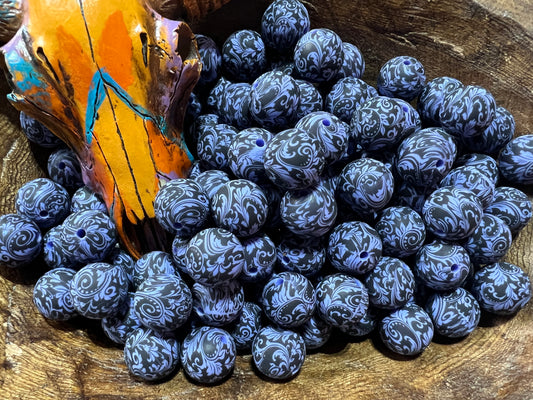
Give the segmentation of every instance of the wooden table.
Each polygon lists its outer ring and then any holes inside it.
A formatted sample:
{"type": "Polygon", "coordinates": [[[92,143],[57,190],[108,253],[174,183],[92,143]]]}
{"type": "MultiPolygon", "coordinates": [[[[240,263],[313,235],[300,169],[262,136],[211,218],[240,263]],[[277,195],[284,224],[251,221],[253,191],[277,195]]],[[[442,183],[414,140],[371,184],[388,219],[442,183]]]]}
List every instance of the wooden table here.
{"type": "MultiPolygon", "coordinates": [[[[256,399],[385,399],[397,397],[407,399],[533,399],[533,302],[513,318],[498,318],[484,315],[478,329],[465,339],[451,342],[435,342],[418,358],[405,358],[392,355],[374,338],[349,342],[338,337],[326,349],[308,357],[299,376],[287,383],[275,383],[261,379],[253,371],[249,357],[239,357],[232,377],[216,387],[198,386],[187,380],[181,372],[163,383],[147,384],[131,378],[124,364],[121,350],[105,339],[96,322],[81,320],[65,323],[49,322],[40,316],[32,304],[32,285],[45,268],[37,264],[20,270],[0,269],[0,399],[256,399]]],[[[468,84],[480,84],[491,90],[498,102],[513,112],[517,123],[517,134],[533,133],[533,3],[529,0],[454,0],[379,1],[375,2],[332,0],[312,1],[308,4],[314,27],[328,27],[337,31],[344,40],[353,42],[363,51],[367,65],[366,80],[373,83],[380,65],[393,56],[407,54],[417,57],[424,65],[429,79],[443,75],[453,76],[468,84]]],[[[16,190],[26,181],[42,175],[43,159],[19,132],[17,115],[5,100],[6,83],[0,83],[0,160],[0,213],[14,212],[13,198],[16,190]]],[[[257,28],[267,1],[235,0],[193,25],[195,31],[211,35],[220,43],[226,35],[237,29],[257,28]]],[[[518,264],[533,277],[533,222],[518,236],[506,260],[518,264]]]]}

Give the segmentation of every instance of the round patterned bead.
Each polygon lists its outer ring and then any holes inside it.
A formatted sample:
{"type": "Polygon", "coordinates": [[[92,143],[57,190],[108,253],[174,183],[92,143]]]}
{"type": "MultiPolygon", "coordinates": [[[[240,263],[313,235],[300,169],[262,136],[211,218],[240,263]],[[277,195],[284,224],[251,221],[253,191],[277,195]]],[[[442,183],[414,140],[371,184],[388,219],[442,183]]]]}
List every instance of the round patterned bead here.
{"type": "Polygon", "coordinates": [[[305,343],[302,337],[299,333],[276,327],[269,326],[260,330],[254,339],[252,346],[252,355],[254,364],[260,373],[272,379],[279,380],[286,380],[295,376],[300,370],[305,360],[306,348],[305,343]]]}
{"type": "Polygon", "coordinates": [[[325,322],[321,319],[315,314],[313,314],[310,319],[298,328],[298,332],[302,337],[304,341],[306,347],[307,353],[310,350],[315,350],[325,345],[331,336],[333,330],[332,326],[325,322]]]}
{"type": "Polygon", "coordinates": [[[38,121],[21,111],[19,117],[22,130],[25,135],[31,142],[36,144],[42,147],[51,149],[59,146],[63,144],[62,140],[55,136],[51,131],[38,121]]]}
{"type": "Polygon", "coordinates": [[[420,94],[424,87],[426,82],[426,78],[424,68],[420,61],[413,57],[407,56],[398,56],[387,61],[381,68],[378,74],[377,83],[377,88],[380,95],[399,98],[407,101],[411,101],[420,94]]]}
{"type": "Polygon", "coordinates": [[[193,298],[193,309],[196,315],[204,324],[212,326],[223,326],[236,320],[241,313],[244,303],[244,293],[242,285],[236,280],[232,280],[213,287],[204,285],[199,283],[195,283],[192,288],[193,298]]]}
{"type": "Polygon", "coordinates": [[[230,181],[230,178],[226,172],[219,170],[208,170],[199,174],[195,179],[195,180],[201,187],[203,191],[207,196],[210,201],[219,188],[226,183],[230,181]]]}
{"type": "Polygon", "coordinates": [[[165,274],[178,274],[173,263],[171,255],[162,251],[151,251],[143,255],[136,261],[134,269],[133,278],[134,287],[138,288],[144,280],[154,275],[165,274]]]}
{"type": "Polygon", "coordinates": [[[292,126],[296,120],[300,97],[299,87],[294,78],[280,71],[270,71],[261,75],[253,82],[250,97],[250,113],[253,119],[264,128],[278,131],[292,126]]]}
{"type": "Polygon", "coordinates": [[[240,82],[238,83],[230,83],[221,95],[222,96],[219,102],[218,113],[222,122],[238,129],[244,129],[250,127],[252,123],[250,104],[251,101],[252,87],[249,83],[240,82]]]}
{"type": "Polygon", "coordinates": [[[436,241],[423,246],[417,254],[414,269],[416,276],[428,287],[435,290],[452,290],[460,286],[466,279],[471,268],[471,261],[467,251],[462,246],[436,241]]]}
{"type": "Polygon", "coordinates": [[[51,269],[61,267],[76,268],[79,264],[74,257],[66,243],[66,240],[62,232],[64,229],[62,225],[51,228],[43,237],[42,242],[42,250],[43,258],[47,266],[51,269]]]}
{"type": "Polygon", "coordinates": [[[499,170],[498,165],[495,159],[490,156],[485,154],[475,153],[467,153],[457,158],[456,162],[456,166],[466,166],[475,167],[479,171],[483,173],[489,177],[493,182],[495,186],[498,184],[499,178],[499,170]]]}
{"type": "Polygon", "coordinates": [[[108,212],[107,208],[104,202],[101,197],[86,186],[82,186],[74,192],[71,198],[70,211],[72,213],[88,210],[96,210],[104,213],[108,212]]]}
{"type": "Polygon", "coordinates": [[[370,158],[364,158],[350,162],[345,166],[338,178],[337,190],[337,194],[340,200],[358,214],[365,216],[378,211],[386,207],[392,197],[394,189],[394,179],[390,170],[380,161],[370,158]]]}
{"type": "Polygon", "coordinates": [[[319,237],[325,235],[334,225],[337,215],[337,204],[334,195],[328,190],[321,186],[314,186],[306,189],[295,191],[287,191],[282,198],[280,206],[280,212],[281,218],[285,226],[293,233],[300,236],[304,236],[319,237]]]}
{"type": "Polygon", "coordinates": [[[418,131],[412,134],[404,140],[398,147],[395,165],[398,175],[407,183],[414,186],[430,188],[438,184],[447,173],[451,170],[457,154],[457,148],[454,141],[450,135],[440,128],[427,128],[418,131]]]}
{"type": "Polygon", "coordinates": [[[305,6],[299,0],[276,0],[270,4],[262,15],[261,24],[261,34],[265,44],[269,47],[281,53],[284,53],[292,51],[298,40],[310,30],[310,20],[308,12],[305,6]]]}
{"type": "Polygon", "coordinates": [[[440,126],[440,113],[445,96],[459,88],[463,87],[463,84],[457,79],[445,76],[441,76],[429,81],[420,94],[417,104],[417,109],[422,120],[427,126],[440,126]]]}
{"type": "Polygon", "coordinates": [[[238,30],[230,35],[223,44],[221,53],[222,57],[222,65],[229,78],[239,82],[252,81],[261,74],[266,67],[266,52],[265,45],[259,33],[252,30],[238,30]]]}
{"type": "Polygon", "coordinates": [[[134,298],[133,293],[129,293],[127,300],[124,301],[122,309],[119,313],[108,317],[104,317],[101,321],[102,329],[107,337],[115,343],[124,345],[129,335],[142,326],[142,325],[134,310],[133,303],[134,298]]]}
{"type": "Polygon", "coordinates": [[[242,240],[242,244],[244,253],[244,264],[239,279],[244,282],[259,282],[269,278],[272,274],[276,259],[276,246],[270,237],[265,234],[262,234],[242,240]]]}
{"type": "Polygon", "coordinates": [[[57,268],[47,272],[38,279],[33,290],[33,301],[37,309],[45,318],[53,320],[64,321],[69,319],[77,315],[73,302],[70,290],[71,283],[75,274],[74,270],[67,268],[57,268]]]}
{"type": "Polygon", "coordinates": [[[113,315],[120,311],[123,302],[127,299],[128,291],[128,283],[126,274],[120,266],[116,266],[106,263],[101,262],[88,264],[77,272],[72,279],[70,290],[73,306],[80,315],[92,319],[99,319],[113,315]]]}
{"type": "Polygon", "coordinates": [[[354,112],[367,101],[372,98],[378,96],[376,89],[358,78],[350,76],[338,80],[332,87],[325,100],[325,110],[333,114],[346,123],[350,123],[352,120],[354,112]]]}
{"type": "Polygon", "coordinates": [[[303,130],[307,132],[318,139],[324,152],[325,163],[330,164],[339,160],[345,153],[348,145],[349,133],[342,121],[334,115],[328,112],[322,111],[316,111],[305,116],[298,121],[295,127],[303,130]]]}
{"type": "Polygon", "coordinates": [[[422,210],[422,216],[426,225],[426,229],[436,236],[446,240],[459,240],[464,239],[471,235],[480,223],[483,212],[481,204],[478,198],[472,191],[451,186],[444,186],[436,190],[427,197],[422,210]]]}
{"type": "Polygon", "coordinates": [[[420,215],[410,207],[402,206],[395,206],[387,208],[383,211],[375,227],[382,241],[383,254],[389,256],[401,258],[407,257],[417,252],[424,243],[426,236],[426,232],[425,225],[420,215]]]}
{"type": "Polygon", "coordinates": [[[469,237],[463,245],[469,254],[471,260],[474,264],[479,265],[495,263],[506,255],[512,243],[512,235],[508,226],[499,218],[490,214],[484,214],[479,225],[469,237]]]}
{"type": "Polygon", "coordinates": [[[183,280],[174,274],[161,274],[148,277],[140,284],[134,296],[134,310],[140,322],[144,325],[155,330],[166,331],[170,331],[174,330],[186,322],[192,310],[192,294],[189,288],[183,280]]]}
{"type": "Polygon", "coordinates": [[[207,36],[199,34],[195,34],[195,37],[202,66],[200,77],[198,83],[199,85],[204,86],[214,82],[218,77],[221,64],[221,53],[213,39],[207,36]]]}
{"type": "Polygon", "coordinates": [[[382,242],[376,230],[366,223],[358,221],[350,221],[339,224],[335,227],[330,235],[327,250],[328,257],[333,267],[342,272],[350,274],[362,275],[372,270],[377,264],[382,254],[382,242]]]}
{"type": "Polygon", "coordinates": [[[155,197],[154,204],[155,217],[157,221],[164,229],[173,234],[187,237],[197,233],[205,224],[209,215],[209,200],[202,188],[197,182],[191,179],[180,179],[172,179],[163,185],[155,197]]]}
{"type": "Polygon", "coordinates": [[[494,195],[495,185],[491,178],[481,170],[473,166],[468,166],[464,165],[453,169],[444,177],[440,183],[440,186],[452,186],[472,191],[478,198],[483,208],[486,208],[492,201],[494,195]]]}
{"type": "MultiPolygon", "coordinates": [[[[223,96],[224,92],[231,83],[229,80],[222,76],[221,76],[216,82],[212,88],[206,100],[206,112],[215,114],[219,117],[219,110],[220,102],[223,96]]],[[[196,127],[197,133],[197,137],[199,137],[201,132],[205,127],[205,123],[196,127]]],[[[220,124],[220,121],[216,122],[220,124]]]]}
{"type": "Polygon", "coordinates": [[[58,149],[50,154],[47,163],[47,171],[50,179],[67,189],[77,189],[83,185],[83,182],[80,163],[74,152],[69,149],[58,149]]]}
{"type": "Polygon", "coordinates": [[[314,277],[319,273],[326,261],[326,249],[321,240],[316,238],[302,238],[298,236],[284,235],[277,247],[277,253],[278,267],[283,271],[297,272],[308,278],[314,277]]]}
{"type": "Polygon", "coordinates": [[[262,297],[262,304],[265,315],[273,322],[277,325],[284,328],[294,328],[303,324],[310,318],[315,308],[316,298],[313,286],[309,280],[302,275],[294,272],[282,272],[273,275],[263,288],[262,297]]]}
{"type": "Polygon", "coordinates": [[[343,43],[340,37],[336,33],[329,29],[325,28],[319,28],[311,30],[302,36],[295,45],[294,54],[294,60],[295,68],[297,75],[310,82],[323,82],[333,80],[337,75],[342,66],[343,60],[343,43]]]}
{"type": "Polygon", "coordinates": [[[533,134],[516,137],[510,141],[502,150],[499,155],[498,160],[499,169],[501,174],[505,179],[514,184],[525,185],[533,184],[533,134]]]}
{"type": "Polygon", "coordinates": [[[262,327],[261,312],[261,307],[255,303],[245,302],[243,306],[242,311],[238,319],[231,326],[229,332],[234,339],[237,350],[244,352],[248,352],[251,350],[253,339],[262,327]]]}
{"type": "Polygon", "coordinates": [[[360,79],[363,75],[365,70],[365,62],[362,54],[358,47],[351,43],[347,42],[343,42],[342,46],[343,50],[343,61],[340,69],[336,76],[337,80],[347,77],[351,77],[360,79]]]}
{"type": "Polygon", "coordinates": [[[470,85],[458,87],[458,88],[448,93],[444,98],[439,116],[442,127],[448,132],[458,137],[466,138],[478,135],[491,124],[495,116],[496,106],[496,102],[493,96],[485,89],[479,86],[470,85]]]}
{"type": "Polygon", "coordinates": [[[235,137],[228,148],[228,155],[229,167],[236,177],[249,180],[256,183],[264,181],[267,179],[264,167],[263,156],[267,145],[274,136],[266,129],[254,127],[240,131],[235,137]]]}
{"type": "Polygon", "coordinates": [[[179,365],[179,343],[174,337],[160,333],[145,327],[139,327],[128,336],[124,346],[124,357],[125,363],[132,375],[138,378],[148,381],[157,381],[169,376],[174,372],[179,365]]]}
{"type": "Polygon", "coordinates": [[[108,258],[110,264],[119,265],[123,269],[126,274],[128,282],[130,287],[133,288],[134,282],[133,284],[133,279],[135,267],[135,260],[126,252],[119,247],[117,245],[111,252],[108,258]]]}
{"type": "Polygon", "coordinates": [[[510,112],[501,106],[497,106],[494,118],[491,124],[478,135],[473,137],[467,137],[463,138],[462,143],[471,151],[482,153],[497,155],[513,138],[515,131],[515,122],[514,118],[510,112]]]}
{"type": "Polygon", "coordinates": [[[458,338],[463,337],[471,333],[478,325],[480,319],[481,313],[479,304],[472,294],[462,288],[458,288],[453,291],[448,293],[434,293],[428,300],[425,306],[425,310],[431,317],[436,332],[443,336],[451,338],[458,338]]]}
{"type": "Polygon", "coordinates": [[[358,321],[349,325],[343,326],[340,327],[340,331],[350,336],[359,338],[365,336],[369,335],[377,326],[379,321],[380,315],[377,310],[371,306],[369,306],[368,310],[364,316],[358,321]]]}
{"type": "Polygon", "coordinates": [[[322,96],[318,89],[311,83],[304,80],[296,79],[295,81],[298,86],[300,97],[298,107],[296,113],[296,120],[300,120],[302,118],[306,115],[323,109],[323,105],[324,101],[322,96]]]}
{"type": "Polygon", "coordinates": [[[479,303],[481,309],[494,314],[503,315],[511,315],[515,314],[527,304],[531,298],[532,294],[531,282],[527,274],[519,267],[513,264],[506,262],[498,262],[485,267],[477,271],[474,275],[471,288],[471,292],[479,303]]]}
{"type": "Polygon", "coordinates": [[[0,217],[0,263],[9,267],[14,268],[29,264],[32,261],[38,256],[41,250],[43,241],[41,231],[35,222],[24,216],[16,214],[5,214],[0,217]]]}
{"type": "Polygon", "coordinates": [[[530,200],[527,194],[516,188],[505,186],[500,186],[495,189],[493,199],[490,205],[485,209],[485,213],[493,215],[499,218],[508,225],[513,235],[515,235],[527,225],[531,218],[533,213],[533,208],[530,200]]]}
{"type": "Polygon", "coordinates": [[[406,263],[399,259],[391,257],[382,257],[376,266],[366,277],[364,282],[368,292],[369,300],[370,304],[381,309],[397,309],[404,306],[414,297],[416,283],[414,275],[406,263]]]}
{"type": "Polygon", "coordinates": [[[316,285],[317,313],[320,318],[329,324],[335,327],[348,329],[362,319],[368,311],[369,301],[367,289],[362,282],[355,278],[344,274],[337,273],[328,276],[316,285]]]}
{"type": "Polygon", "coordinates": [[[278,133],[268,144],[264,154],[264,165],[267,176],[273,183],[284,189],[303,189],[317,183],[325,165],[325,160],[322,147],[319,140],[305,131],[297,128],[291,128],[278,133]]]}
{"type": "Polygon", "coordinates": [[[48,178],[37,178],[26,183],[18,190],[15,205],[18,214],[25,216],[31,219],[42,229],[50,228],[61,223],[69,213],[70,209],[70,198],[68,192],[64,187],[48,178]]]}
{"type": "Polygon", "coordinates": [[[379,331],[381,339],[388,349],[396,353],[408,356],[414,356],[424,351],[430,344],[434,334],[434,327],[430,317],[421,307],[415,304],[408,304],[403,307],[393,312],[388,316],[382,319],[379,325],[379,331]]]}
{"type": "Polygon", "coordinates": [[[223,170],[228,170],[228,159],[227,154],[229,146],[239,131],[231,125],[223,124],[216,124],[214,125],[203,125],[200,135],[198,139],[197,152],[199,159],[203,161],[212,168],[223,170]]]}
{"type": "Polygon", "coordinates": [[[350,126],[355,142],[361,146],[364,150],[375,152],[390,149],[395,149],[402,139],[407,137],[413,133],[421,127],[420,119],[415,109],[408,103],[400,99],[390,98],[382,96],[377,96],[369,99],[357,108],[353,113],[350,126]]]}

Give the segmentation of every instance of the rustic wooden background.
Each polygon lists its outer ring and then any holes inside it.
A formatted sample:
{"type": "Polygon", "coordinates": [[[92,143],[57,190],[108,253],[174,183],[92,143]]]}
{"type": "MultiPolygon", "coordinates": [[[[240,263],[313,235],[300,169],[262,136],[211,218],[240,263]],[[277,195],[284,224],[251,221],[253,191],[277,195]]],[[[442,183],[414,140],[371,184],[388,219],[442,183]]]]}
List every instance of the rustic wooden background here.
{"type": "MultiPolygon", "coordinates": [[[[215,399],[384,399],[397,397],[409,399],[533,399],[533,303],[512,318],[483,317],[479,328],[461,341],[435,342],[418,358],[405,358],[392,355],[374,338],[351,342],[338,338],[326,349],[308,357],[299,376],[287,383],[274,383],[260,378],[253,372],[249,357],[239,357],[232,377],[216,387],[198,386],[187,380],[182,372],[162,383],[146,384],[131,378],[123,362],[121,350],[104,338],[97,323],[83,320],[54,324],[42,318],[31,304],[32,286],[44,268],[38,264],[14,271],[0,265],[0,399],[215,399]]],[[[499,103],[513,112],[517,123],[517,134],[533,133],[533,3],[529,0],[404,0],[375,1],[311,0],[307,2],[314,27],[328,27],[337,31],[344,40],[354,42],[363,52],[367,65],[366,80],[372,83],[381,64],[393,56],[407,54],[417,57],[424,64],[428,78],[444,75],[456,77],[465,83],[484,85],[493,93],[499,103]]],[[[7,85],[0,81],[0,213],[14,212],[13,195],[24,182],[42,175],[43,158],[20,133],[17,115],[5,100],[7,85]]],[[[228,4],[193,24],[195,31],[210,35],[219,42],[236,29],[257,28],[261,14],[269,2],[262,0],[233,0],[228,4]]],[[[533,276],[533,222],[517,238],[506,260],[518,264],[533,276]]]]}

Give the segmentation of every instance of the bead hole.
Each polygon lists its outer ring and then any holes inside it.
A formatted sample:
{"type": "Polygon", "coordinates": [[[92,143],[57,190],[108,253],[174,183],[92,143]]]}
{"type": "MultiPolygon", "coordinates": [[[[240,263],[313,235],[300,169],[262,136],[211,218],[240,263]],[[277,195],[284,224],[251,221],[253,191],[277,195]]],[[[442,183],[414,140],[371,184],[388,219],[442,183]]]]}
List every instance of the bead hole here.
{"type": "Polygon", "coordinates": [[[86,235],[86,231],[83,229],[78,229],[76,233],[76,235],[80,238],[84,238],[86,235]]]}
{"type": "Polygon", "coordinates": [[[455,272],[456,271],[459,269],[459,265],[457,264],[452,264],[451,267],[451,271],[455,272]]]}
{"type": "Polygon", "coordinates": [[[331,125],[331,121],[330,120],[325,118],[325,119],[322,120],[322,124],[327,127],[331,125]]]}
{"type": "Polygon", "coordinates": [[[63,161],[62,161],[58,163],[58,168],[62,170],[65,169],[66,165],[63,161]]]}
{"type": "Polygon", "coordinates": [[[257,139],[256,142],[255,142],[258,147],[262,147],[266,144],[265,143],[263,139],[257,139]]]}
{"type": "Polygon", "coordinates": [[[443,166],[444,165],[444,161],[440,159],[436,162],[436,167],[439,168],[443,166]]]}
{"type": "Polygon", "coordinates": [[[412,63],[408,60],[404,60],[403,62],[405,65],[409,65],[412,63]]]}
{"type": "Polygon", "coordinates": [[[40,216],[43,217],[47,217],[49,214],[47,210],[41,210],[39,213],[40,216]]]}
{"type": "Polygon", "coordinates": [[[368,258],[369,255],[368,252],[364,251],[360,253],[360,257],[361,259],[365,259],[368,258]]]}

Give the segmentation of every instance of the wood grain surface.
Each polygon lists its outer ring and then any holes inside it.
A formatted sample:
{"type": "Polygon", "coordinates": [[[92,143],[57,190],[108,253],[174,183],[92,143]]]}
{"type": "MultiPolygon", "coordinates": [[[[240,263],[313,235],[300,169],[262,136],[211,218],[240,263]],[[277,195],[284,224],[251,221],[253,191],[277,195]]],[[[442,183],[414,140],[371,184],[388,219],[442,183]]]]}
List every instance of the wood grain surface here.
{"type": "MultiPolygon", "coordinates": [[[[79,319],[65,323],[50,322],[41,317],[32,304],[32,286],[45,267],[37,262],[25,268],[15,271],[0,265],[0,399],[299,399],[517,399],[533,399],[533,303],[529,304],[513,318],[504,318],[484,315],[479,326],[470,336],[458,341],[435,340],[424,353],[414,359],[391,354],[374,336],[358,341],[335,336],[326,348],[308,356],[300,374],[290,382],[276,383],[260,378],[253,370],[249,356],[239,356],[232,377],[218,386],[200,386],[189,381],[180,369],[174,377],[158,384],[147,384],[130,377],[123,361],[121,350],[105,339],[97,322],[79,319]]],[[[415,56],[424,64],[429,79],[442,75],[454,76],[465,83],[483,85],[493,93],[499,104],[508,108],[515,116],[518,134],[533,133],[533,5],[530,0],[404,1],[400,0],[376,1],[311,0],[307,3],[314,27],[328,27],[337,31],[343,39],[359,46],[368,64],[364,79],[374,83],[378,69],[388,58],[403,54],[415,56]]],[[[14,192],[26,181],[43,175],[42,168],[45,156],[28,143],[19,130],[17,115],[6,102],[7,85],[1,80],[0,92],[0,213],[14,212],[14,192]]],[[[222,8],[194,24],[194,31],[211,35],[220,45],[226,36],[236,29],[257,28],[267,1],[233,0],[222,8]]],[[[506,260],[518,264],[533,277],[533,222],[518,235],[506,260]]],[[[532,196],[531,188],[523,188],[532,196]]]]}

